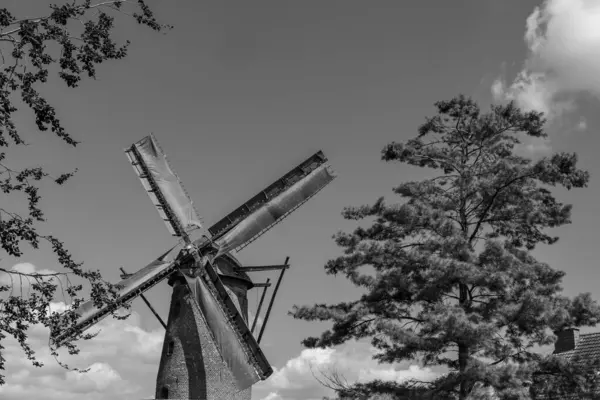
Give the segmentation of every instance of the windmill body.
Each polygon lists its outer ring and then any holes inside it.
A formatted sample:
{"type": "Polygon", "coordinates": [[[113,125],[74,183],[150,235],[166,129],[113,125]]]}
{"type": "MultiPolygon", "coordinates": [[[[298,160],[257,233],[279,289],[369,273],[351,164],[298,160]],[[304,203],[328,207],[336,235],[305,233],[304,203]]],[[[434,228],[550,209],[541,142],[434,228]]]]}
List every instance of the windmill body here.
{"type": "Polygon", "coordinates": [[[278,288],[289,261],[281,265],[248,267],[241,264],[231,253],[242,249],[266,232],[309,199],[335,178],[322,151],[313,155],[209,228],[207,233],[193,242],[189,235],[190,229],[202,228],[200,220],[192,203],[155,138],[150,135],[125,150],[128,158],[169,231],[183,242],[183,248],[176,246],[136,273],[123,275],[117,302],[98,309],[91,300],[82,304],[76,311],[78,319],[73,325],[63,318],[52,331],[52,342],[58,346],[89,328],[121,306],[141,296],[166,328],[156,385],[156,399],[250,400],[252,384],[269,377],[273,371],[259,345],[278,288]],[[281,270],[257,340],[253,335],[258,314],[249,330],[247,291],[257,287],[264,287],[263,298],[270,283],[254,283],[245,272],[272,270],[281,270]],[[165,279],[173,289],[168,320],[165,325],[142,294],[165,279]]]}
{"type": "MultiPolygon", "coordinates": [[[[240,391],[236,388],[232,374],[227,365],[222,359],[216,346],[211,337],[209,328],[202,314],[195,305],[193,298],[183,276],[179,272],[170,276],[169,283],[173,288],[170,309],[156,383],[156,399],[218,399],[251,400],[251,388],[240,391]]],[[[214,262],[219,271],[220,278],[241,315],[247,322],[248,314],[247,292],[252,286],[252,282],[245,272],[238,272],[233,269],[241,266],[231,255],[221,257],[214,262]]]]}

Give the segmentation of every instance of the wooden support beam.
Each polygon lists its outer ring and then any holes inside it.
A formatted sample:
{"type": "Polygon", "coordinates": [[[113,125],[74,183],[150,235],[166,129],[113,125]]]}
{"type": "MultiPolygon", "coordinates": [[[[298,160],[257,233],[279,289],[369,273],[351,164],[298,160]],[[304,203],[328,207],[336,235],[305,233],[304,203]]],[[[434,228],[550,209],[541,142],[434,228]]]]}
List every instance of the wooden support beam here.
{"type": "Polygon", "coordinates": [[[251,330],[251,332],[253,335],[256,325],[262,306],[267,290],[267,289],[270,285],[270,278],[268,278],[265,285],[264,286],[263,292],[260,299],[256,314],[255,315],[251,330]]]}
{"type": "Polygon", "coordinates": [[[265,316],[257,341],[259,345],[264,332],[275,298],[276,295],[284,274],[286,270],[289,266],[289,257],[286,257],[285,264],[286,268],[282,268],[275,287],[268,306],[265,316]]]}
{"type": "Polygon", "coordinates": [[[277,270],[285,269],[289,268],[289,265],[266,265],[264,266],[251,266],[237,267],[233,268],[237,271],[248,272],[264,271],[277,270]]]}
{"type": "MultiPolygon", "coordinates": [[[[139,294],[141,298],[149,308],[154,315],[158,320],[165,330],[167,329],[167,326],[157,313],[143,294],[139,294]]],[[[125,276],[125,277],[130,276],[132,275],[127,273],[126,272],[123,267],[119,267],[123,274],[122,277],[125,276]]]]}
{"type": "Polygon", "coordinates": [[[253,283],[253,287],[269,287],[272,285],[269,283],[269,279],[268,278],[267,282],[263,283],[253,283]]]}

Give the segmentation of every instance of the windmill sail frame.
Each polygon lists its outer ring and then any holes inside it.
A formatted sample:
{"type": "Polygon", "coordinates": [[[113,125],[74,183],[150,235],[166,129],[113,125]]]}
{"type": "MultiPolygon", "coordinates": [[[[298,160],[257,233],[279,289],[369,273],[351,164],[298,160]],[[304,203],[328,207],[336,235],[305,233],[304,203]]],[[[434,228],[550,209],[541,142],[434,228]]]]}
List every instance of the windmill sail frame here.
{"type": "Polygon", "coordinates": [[[171,167],[166,156],[156,138],[152,134],[143,138],[126,149],[125,152],[133,168],[170,233],[174,236],[187,237],[187,230],[189,226],[202,227],[200,219],[191,199],[177,175],[171,167]]]}
{"type": "Polygon", "coordinates": [[[95,306],[93,300],[89,300],[81,304],[76,311],[79,316],[75,324],[62,332],[53,336],[52,340],[57,347],[61,345],[67,340],[78,332],[83,332],[104,318],[117,309],[123,304],[132,301],[176,271],[178,264],[177,260],[166,261],[165,257],[175,248],[173,247],[157,259],[135,273],[130,275],[115,285],[120,287],[117,300],[113,303],[111,307],[106,306],[100,309],[95,306]]]}
{"type": "Polygon", "coordinates": [[[239,251],[258,238],[284,219],[291,213],[311,198],[323,188],[334,180],[336,175],[328,164],[321,164],[282,191],[242,219],[238,220],[235,225],[230,228],[213,241],[219,246],[219,255],[234,250],[239,251]]]}
{"type": "Polygon", "coordinates": [[[208,230],[213,236],[213,241],[222,236],[255,211],[269,201],[287,190],[300,180],[304,178],[317,168],[327,163],[327,159],[322,151],[319,151],[314,154],[292,169],[287,173],[233,211],[211,226],[208,230]]]}
{"type": "Polygon", "coordinates": [[[260,380],[264,380],[273,373],[271,366],[242,316],[235,306],[214,268],[208,259],[202,267],[196,269],[200,276],[195,278],[183,275],[193,295],[195,303],[200,309],[223,359],[230,367],[240,390],[245,389],[260,380]],[[245,361],[236,354],[241,349],[245,356],[245,361]],[[253,375],[244,364],[249,364],[254,371],[253,375]],[[224,317],[222,321],[215,314],[224,317]],[[231,332],[228,331],[227,327],[231,327],[231,332]]]}

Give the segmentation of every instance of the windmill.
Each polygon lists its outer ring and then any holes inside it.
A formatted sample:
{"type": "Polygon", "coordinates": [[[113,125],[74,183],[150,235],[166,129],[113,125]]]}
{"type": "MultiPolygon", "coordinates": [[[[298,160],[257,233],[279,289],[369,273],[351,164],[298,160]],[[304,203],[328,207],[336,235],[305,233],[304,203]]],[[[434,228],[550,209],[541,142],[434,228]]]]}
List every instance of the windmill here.
{"type": "Polygon", "coordinates": [[[167,160],[155,137],[150,135],[135,143],[124,151],[169,231],[184,244],[176,245],[150,264],[133,274],[123,273],[117,302],[98,309],[91,300],[82,304],[76,311],[78,317],[74,326],[52,330],[52,341],[58,347],[77,333],[88,329],[122,305],[140,296],[165,328],[165,336],[156,384],[156,399],[223,399],[250,400],[251,385],[272,375],[272,369],[259,345],[278,289],[285,271],[289,266],[289,257],[282,265],[244,266],[230,253],[243,249],[308,200],[335,178],[335,173],[331,170],[323,153],[319,151],[210,227],[200,239],[192,240],[190,232],[203,226],[193,204],[167,160]],[[165,279],[173,289],[168,321],[164,323],[142,294],[165,279]],[[281,270],[257,339],[253,335],[269,282],[255,284],[246,272],[281,270]],[[248,323],[247,290],[263,286],[263,292],[251,329],[248,323]]]}

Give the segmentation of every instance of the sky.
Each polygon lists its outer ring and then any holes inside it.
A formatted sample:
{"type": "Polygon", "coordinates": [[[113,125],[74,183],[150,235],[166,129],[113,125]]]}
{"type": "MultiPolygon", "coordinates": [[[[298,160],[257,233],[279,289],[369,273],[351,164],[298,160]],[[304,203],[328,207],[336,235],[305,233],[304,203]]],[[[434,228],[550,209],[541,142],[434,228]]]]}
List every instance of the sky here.
{"type": "MultiPolygon", "coordinates": [[[[124,18],[117,18],[117,37],[132,40],[128,58],[99,66],[97,79],[85,81],[74,91],[53,80],[41,89],[54,104],[66,127],[81,144],[74,150],[46,133],[37,132],[28,113],[19,114],[17,123],[32,145],[9,156],[10,165],[42,165],[58,173],[78,168],[78,173],[64,188],[45,187],[42,204],[49,222],[42,229],[60,237],[87,269],[99,269],[107,280],[118,282],[120,265],[130,272],[140,269],[174,244],[123,153],[123,149],[152,131],[157,137],[208,227],[317,150],[324,150],[339,178],[280,224],[237,255],[244,265],[278,264],[289,255],[291,268],[285,275],[261,345],[275,372],[271,378],[253,387],[253,400],[314,400],[330,393],[312,375],[339,369],[349,381],[435,376],[436,371],[407,362],[395,365],[378,365],[368,344],[352,342],[332,349],[304,350],[301,339],[320,334],[329,324],[294,320],[286,313],[295,305],[349,301],[360,293],[343,278],[325,275],[324,264],[341,253],[330,237],[339,230],[350,231],[356,224],[341,217],[342,207],[372,203],[381,195],[394,202],[391,189],[403,181],[422,179],[428,173],[412,167],[381,162],[380,151],[388,142],[412,139],[426,116],[434,115],[433,103],[464,93],[484,106],[514,99],[522,108],[544,111],[548,117],[548,141],[525,142],[521,150],[536,158],[556,151],[577,152],[581,167],[592,173],[588,189],[555,191],[559,200],[573,204],[572,224],[554,230],[562,238],[556,245],[536,248],[537,258],[567,272],[564,282],[566,296],[588,291],[598,300],[597,239],[600,160],[597,156],[600,85],[600,0],[459,0],[455,1],[259,0],[155,1],[148,1],[161,21],[175,26],[168,34],[155,33],[124,18]]],[[[7,384],[0,388],[0,397],[9,400],[33,399],[42,393],[49,399],[150,398],[153,394],[164,330],[140,300],[134,301],[132,317],[126,321],[104,320],[98,339],[82,344],[82,355],[68,360],[71,366],[92,369],[84,375],[62,370],[46,352],[47,332],[36,326],[30,336],[47,366],[35,369],[24,360],[13,342],[7,341],[7,384]]],[[[44,251],[28,251],[20,259],[3,258],[0,266],[24,271],[57,270],[56,261],[44,251]]],[[[48,4],[39,0],[5,0],[2,5],[21,18],[44,15],[48,4]]],[[[146,295],[162,317],[166,320],[171,287],[162,282],[146,295]]],[[[253,273],[257,281],[276,280],[276,273],[253,273]]],[[[251,311],[258,305],[258,289],[248,294],[251,311]]]]}

